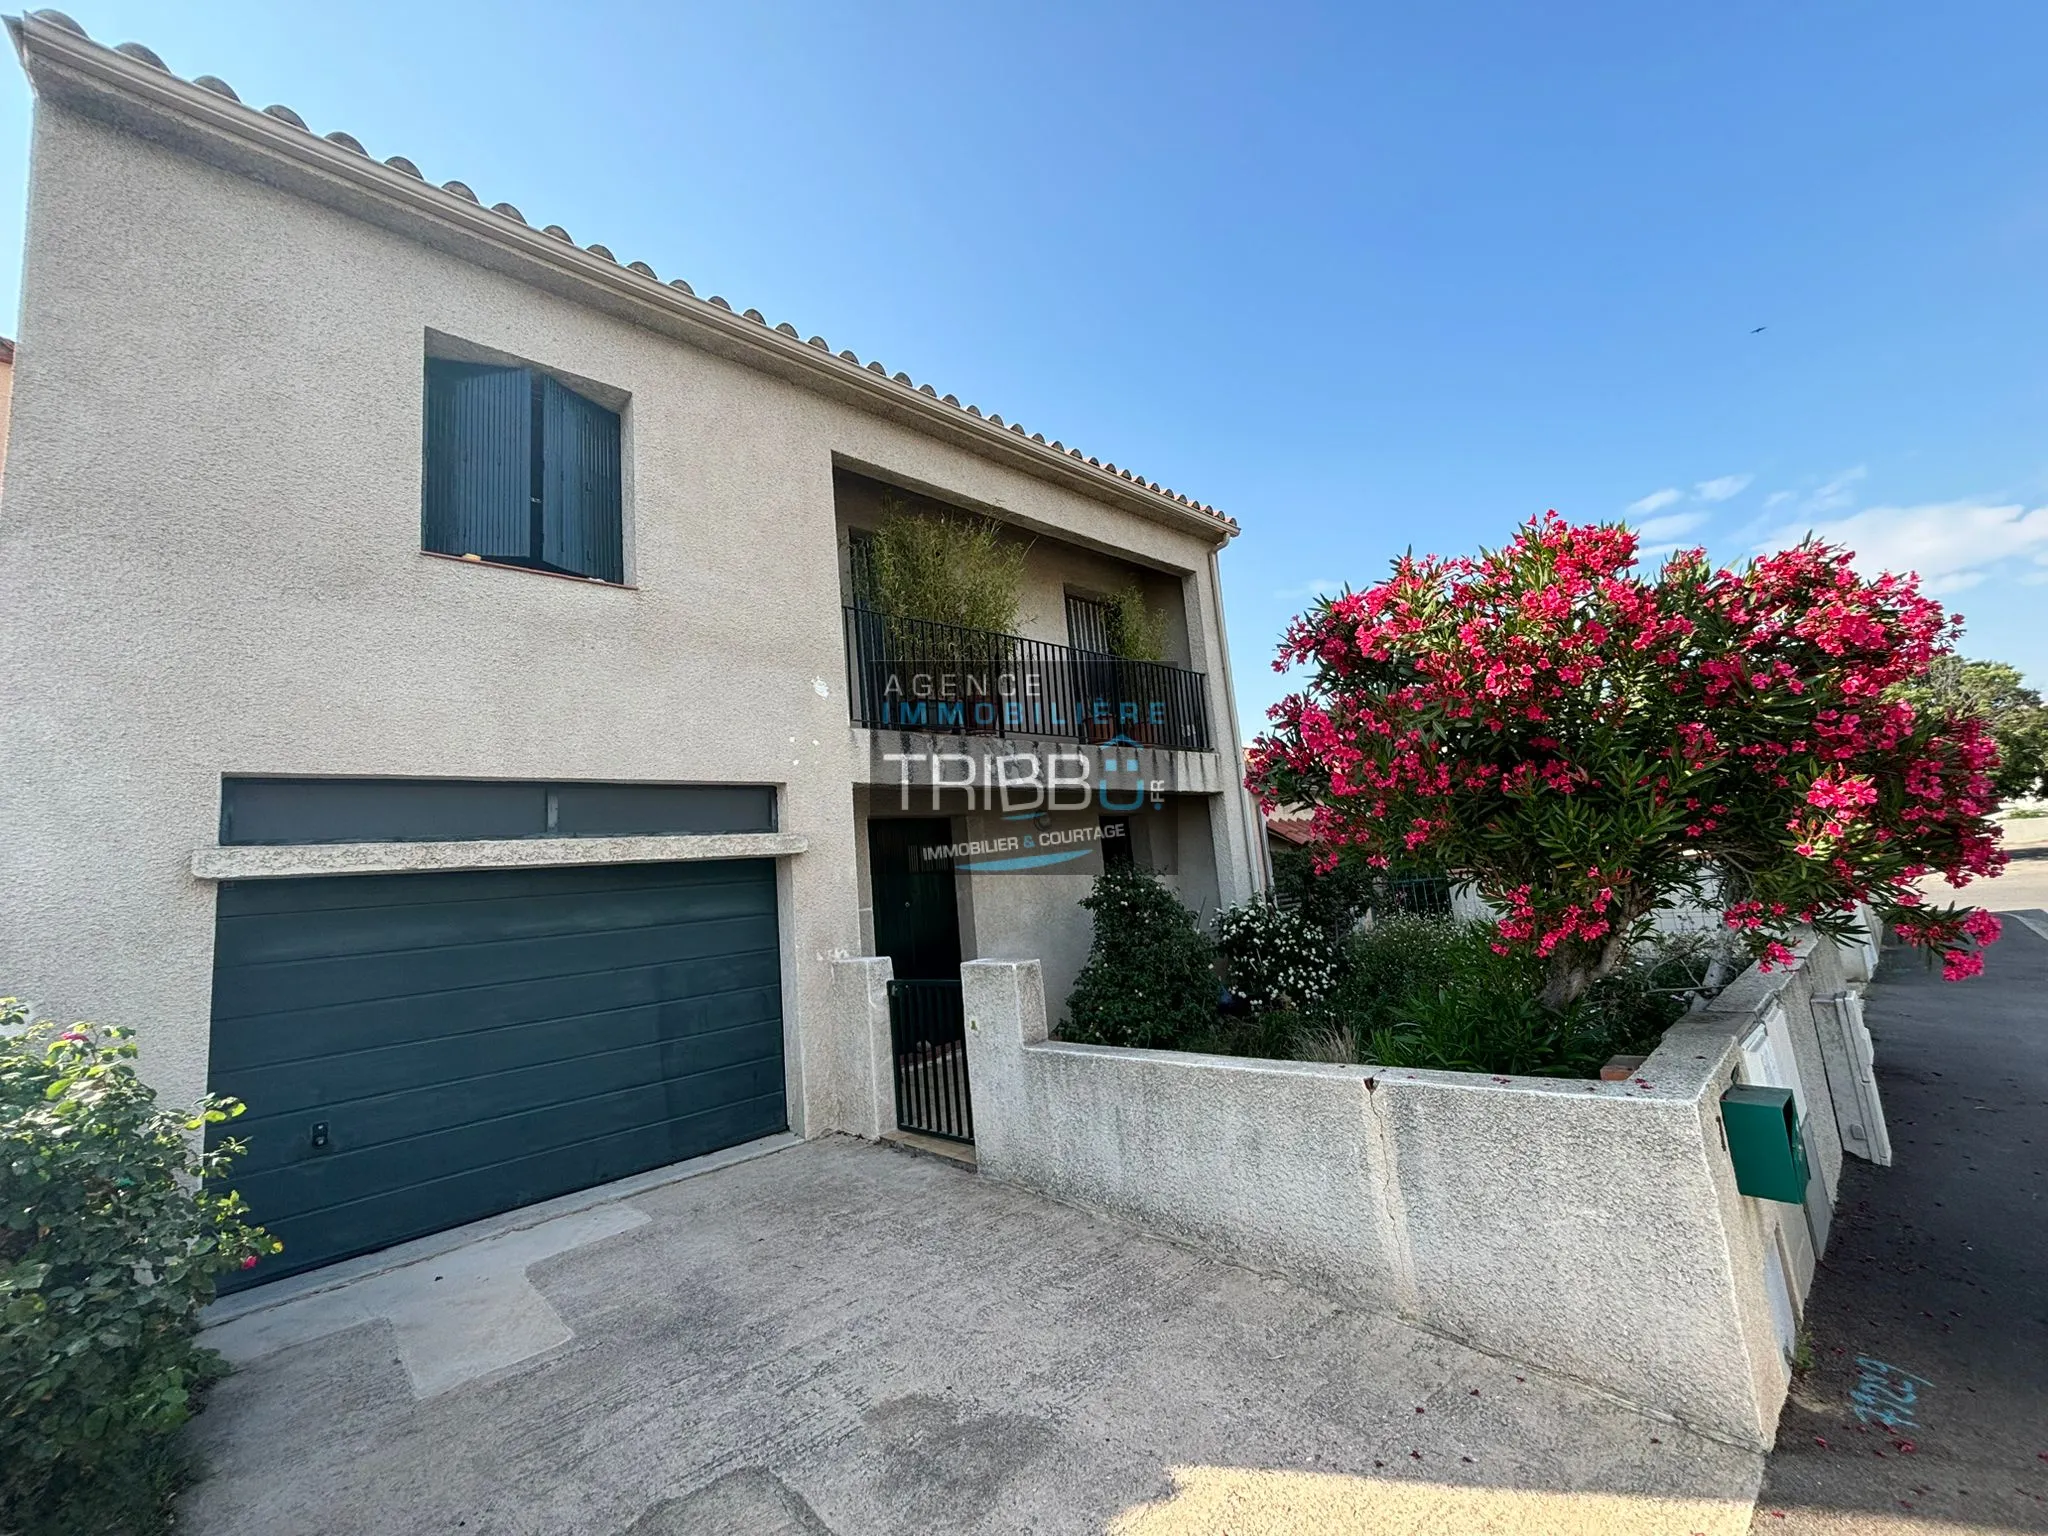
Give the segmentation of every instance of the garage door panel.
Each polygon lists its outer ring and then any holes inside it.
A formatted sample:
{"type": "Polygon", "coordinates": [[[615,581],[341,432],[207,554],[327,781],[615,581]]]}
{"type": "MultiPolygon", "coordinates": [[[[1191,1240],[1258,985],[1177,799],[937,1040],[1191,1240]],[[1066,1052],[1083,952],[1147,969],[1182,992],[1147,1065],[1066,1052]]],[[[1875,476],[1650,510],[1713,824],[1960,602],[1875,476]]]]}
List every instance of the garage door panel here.
{"type": "MultiPolygon", "coordinates": [[[[419,999],[378,1011],[380,1043],[366,1043],[367,1030],[351,1030],[344,1040],[322,1040],[310,1033],[303,1036],[309,1052],[321,1044],[332,1048],[320,1054],[293,1054],[298,1031],[281,1032],[265,1062],[243,1067],[239,1078],[251,1102],[266,1104],[268,1113],[294,1112],[307,1106],[394,1091],[420,1082],[457,1081],[480,1060],[502,1069],[563,1060],[592,1050],[668,1040],[697,1044],[709,1065],[726,1046],[726,1036],[762,1025],[780,1031],[780,988],[773,984],[685,1000],[656,1001],[653,994],[628,1006],[579,1015],[564,1012],[577,1004],[574,979],[546,989],[552,1002],[537,1015],[429,1034],[424,1029],[445,1021],[419,999]],[[385,1014],[405,1014],[396,1025],[385,1014]]],[[[496,989],[508,1012],[532,1012],[521,1006],[523,987],[496,989]]],[[[249,1127],[259,1118],[244,1114],[235,1125],[249,1127]]]]}
{"type": "Polygon", "coordinates": [[[231,1181],[287,1248],[248,1279],[268,1279],[784,1129],[787,1122],[774,866],[759,861],[274,880],[222,886],[216,934],[211,1088],[244,1100],[249,1112],[215,1132],[250,1143],[231,1181]]]}
{"type": "Polygon", "coordinates": [[[214,1017],[224,1020],[251,1013],[271,1016],[304,1008],[462,990],[477,985],[479,976],[496,983],[573,975],[597,975],[654,964],[773,955],[777,948],[773,917],[745,916],[714,920],[695,920],[609,932],[456,944],[437,949],[417,949],[217,969],[214,1017]]]}
{"type": "MultiPolygon", "coordinates": [[[[614,891],[676,889],[675,864],[620,864],[505,870],[431,871],[389,876],[287,877],[226,882],[219,889],[217,913],[222,918],[290,912],[336,911],[369,906],[442,904],[501,899],[540,888],[577,897],[614,891]]],[[[697,872],[688,889],[699,889],[712,885],[751,887],[758,884],[751,868],[759,861],[709,861],[691,867],[697,872]]]]}
{"type": "Polygon", "coordinates": [[[565,901],[561,892],[542,890],[442,903],[404,901],[323,910],[319,923],[308,923],[301,912],[238,915],[221,919],[220,932],[239,964],[260,964],[385,952],[394,954],[488,940],[526,939],[749,916],[773,921],[774,891],[755,882],[726,882],[678,890],[653,887],[575,892],[574,901],[565,901]]]}
{"type": "MultiPolygon", "coordinates": [[[[755,1060],[673,1085],[640,1083],[542,1107],[526,1108],[474,1121],[444,1125],[379,1144],[357,1144],[237,1176],[236,1185],[256,1212],[266,1204],[293,1212],[292,1220],[302,1223],[333,1207],[401,1192],[423,1181],[524,1160],[545,1151],[569,1149],[645,1127],[665,1154],[673,1141],[669,1125],[733,1103],[753,1103],[765,1113],[782,1087],[780,1063],[755,1060]]],[[[288,1223],[279,1232],[289,1247],[293,1234],[288,1223]]]]}
{"type": "Polygon", "coordinates": [[[513,1060],[513,1047],[441,1062],[400,1052],[380,1052],[375,1062],[352,1056],[324,1058],[294,1081],[282,1083],[274,1112],[238,1116],[232,1133],[250,1146],[238,1177],[287,1162],[340,1160],[360,1150],[431,1133],[451,1124],[480,1122],[518,1111],[540,1100],[569,1103],[652,1083],[670,1084],[673,1095],[687,1079],[707,1078],[702,1091],[715,1095],[738,1087],[720,1074],[764,1063],[772,1065],[775,1083],[781,1081],[781,1024],[767,1019],[687,1040],[663,1039],[653,1020],[639,1031],[640,1039],[620,1037],[546,1040],[544,1060],[513,1060]],[[329,1146],[315,1156],[309,1134],[315,1121],[328,1125],[329,1146]],[[486,1058],[493,1069],[478,1070],[486,1058]]]}
{"type": "MultiPolygon", "coordinates": [[[[720,1106],[670,1128],[642,1127],[572,1147],[542,1150],[485,1168],[465,1170],[321,1212],[322,1233],[337,1254],[365,1252],[444,1229],[447,1209],[507,1210],[569,1193],[620,1176],[610,1170],[623,1166],[652,1168],[773,1133],[780,1125],[769,1123],[781,1100],[720,1106]]],[[[274,1263],[290,1263],[290,1249],[274,1263]]]]}
{"type": "Polygon", "coordinates": [[[455,1033],[593,1010],[595,1005],[626,1006],[687,1000],[712,1010],[723,996],[779,985],[779,955],[766,948],[648,964],[572,969],[563,974],[515,978],[441,990],[296,1005],[300,995],[267,990],[262,995],[279,996],[282,1006],[260,1013],[247,1007],[254,992],[229,976],[216,976],[215,1049],[252,1066],[287,1061],[308,1054],[372,1048],[428,1034],[455,1033]],[[232,1016],[220,1016],[224,1007],[237,1010],[232,1016]]]}

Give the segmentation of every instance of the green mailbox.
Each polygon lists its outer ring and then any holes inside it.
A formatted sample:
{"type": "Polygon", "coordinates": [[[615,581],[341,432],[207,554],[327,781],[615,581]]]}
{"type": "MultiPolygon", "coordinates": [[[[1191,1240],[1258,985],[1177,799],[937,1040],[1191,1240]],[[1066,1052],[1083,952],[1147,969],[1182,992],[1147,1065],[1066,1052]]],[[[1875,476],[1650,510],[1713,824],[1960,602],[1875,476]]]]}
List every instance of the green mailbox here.
{"type": "Polygon", "coordinates": [[[1803,1205],[1810,1177],[1796,1105],[1790,1089],[1753,1085],[1731,1086],[1721,1098],[1723,1123],[1739,1189],[1744,1195],[1803,1205]]]}

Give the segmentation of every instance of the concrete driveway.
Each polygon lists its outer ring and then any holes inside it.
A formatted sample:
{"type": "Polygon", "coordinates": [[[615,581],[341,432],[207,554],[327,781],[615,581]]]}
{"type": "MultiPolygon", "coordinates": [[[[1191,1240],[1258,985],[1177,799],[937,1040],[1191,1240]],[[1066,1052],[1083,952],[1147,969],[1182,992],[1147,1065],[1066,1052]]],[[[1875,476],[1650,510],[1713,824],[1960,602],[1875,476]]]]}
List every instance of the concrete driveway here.
{"type": "Polygon", "coordinates": [[[238,1317],[208,1337],[240,1364],[189,1431],[212,1473],[185,1498],[183,1528],[203,1536],[439,1532],[613,1536],[806,1536],[905,1533],[1513,1532],[1720,1533],[1746,1528],[1761,1458],[1623,1409],[1595,1393],[1003,1186],[930,1156],[836,1138],[797,1144],[538,1222],[238,1317]]]}

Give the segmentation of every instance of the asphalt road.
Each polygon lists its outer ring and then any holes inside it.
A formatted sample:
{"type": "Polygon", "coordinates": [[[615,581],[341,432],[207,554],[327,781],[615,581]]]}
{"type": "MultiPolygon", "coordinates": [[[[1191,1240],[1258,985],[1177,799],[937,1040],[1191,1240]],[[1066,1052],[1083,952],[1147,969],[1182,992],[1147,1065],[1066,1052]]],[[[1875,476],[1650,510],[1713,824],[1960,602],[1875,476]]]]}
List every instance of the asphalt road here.
{"type": "MultiPolygon", "coordinates": [[[[1829,1250],[1811,1293],[1805,1323],[1814,1365],[1794,1384],[1751,1529],[1797,1536],[2048,1531],[2048,936],[2048,911],[2033,910],[2040,932],[2010,915],[1977,980],[1944,984],[1917,953],[1889,949],[1867,1005],[1896,1162],[1886,1170],[1849,1158],[1829,1250]]],[[[1969,888],[1963,898],[1999,909],[2048,907],[2048,857],[2017,858],[2006,877],[1969,888]]]]}

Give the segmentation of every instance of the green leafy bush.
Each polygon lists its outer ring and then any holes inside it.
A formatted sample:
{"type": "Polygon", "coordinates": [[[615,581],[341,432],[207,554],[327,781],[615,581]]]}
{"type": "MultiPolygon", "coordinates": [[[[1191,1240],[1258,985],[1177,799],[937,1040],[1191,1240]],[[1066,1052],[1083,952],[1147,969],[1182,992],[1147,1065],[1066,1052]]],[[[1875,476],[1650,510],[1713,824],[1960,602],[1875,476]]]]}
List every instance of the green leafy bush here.
{"type": "Polygon", "coordinates": [[[1108,640],[1113,654],[1124,659],[1153,662],[1164,661],[1166,639],[1166,615],[1148,602],[1140,585],[1134,579],[1120,589],[1107,603],[1108,640]]]}
{"type": "Polygon", "coordinates": [[[1350,936],[1344,948],[1339,982],[1326,1000],[1323,1012],[1357,1032],[1360,1038],[1395,1022],[1408,999],[1452,984],[1461,972],[1484,963],[1474,950],[1485,950],[1475,928],[1444,918],[1399,914],[1377,918],[1371,928],[1350,936]]]}
{"type": "Polygon", "coordinates": [[[928,621],[1008,634],[1016,629],[1023,568],[1028,545],[1009,538],[995,522],[977,517],[916,512],[892,501],[874,533],[870,556],[874,602],[883,613],[896,618],[928,621]]]}
{"type": "Polygon", "coordinates": [[[1714,962],[1718,954],[1724,961],[1723,979],[1732,979],[1744,962],[1730,957],[1740,953],[1740,946],[1722,935],[1658,936],[1638,946],[1627,963],[1594,985],[1585,1003],[1609,1038],[1611,1054],[1647,1055],[1696,997],[1713,997],[1721,988],[1714,962]]]}
{"type": "Polygon", "coordinates": [[[1095,946],[1070,998],[1061,1034],[1066,1040],[1237,1056],[1533,1076],[1591,1077],[1614,1054],[1646,1055],[1706,984],[1714,939],[1651,939],[1574,1001],[1557,1009],[1541,999],[1542,961],[1520,949],[1502,955],[1496,926],[1414,914],[1381,916],[1334,951],[1326,934],[1299,915],[1256,901],[1223,913],[1213,949],[1186,908],[1148,873],[1110,869],[1083,904],[1095,914],[1095,946]],[[1235,990],[1251,1007],[1233,1014],[1219,1011],[1213,963],[1219,952],[1235,990]]]}
{"type": "Polygon", "coordinates": [[[1350,850],[1340,850],[1336,865],[1327,871],[1317,871],[1315,854],[1309,849],[1289,846],[1273,850],[1273,891],[1278,900],[1326,932],[1335,943],[1343,944],[1376,903],[1383,877],[1350,850]]]}
{"type": "Polygon", "coordinates": [[[195,1135],[242,1112],[236,1101],[208,1098],[189,1114],[164,1109],[134,1071],[135,1048],[126,1030],[30,1023],[23,1006],[0,998],[0,1530],[42,1533],[142,1533],[163,1529],[184,1471],[168,1438],[192,1412],[196,1392],[219,1372],[217,1356],[195,1344],[198,1311],[212,1296],[217,1275],[280,1250],[281,1245],[243,1220],[240,1197],[207,1189],[202,1181],[223,1175],[239,1143],[200,1151],[195,1135]]]}
{"type": "Polygon", "coordinates": [[[1416,991],[1401,1002],[1398,1021],[1374,1030],[1362,1045],[1366,1059],[1382,1065],[1496,1074],[1591,1077],[1611,1054],[1604,1033],[1580,1006],[1553,1009],[1543,1002],[1526,966],[1509,957],[1490,956],[1493,965],[1479,960],[1444,984],[1416,991]]]}
{"type": "Polygon", "coordinates": [[[1268,900],[1258,897],[1219,913],[1215,938],[1226,976],[1234,992],[1256,1012],[1281,1008],[1308,1009],[1322,1002],[1338,980],[1338,950],[1327,932],[1297,912],[1286,911],[1268,900]]]}
{"type": "Polygon", "coordinates": [[[1290,1009],[1278,1008],[1263,1011],[1234,1013],[1215,1012],[1202,1027],[1170,1044],[1173,1049],[1202,1054],[1273,1060],[1287,1060],[1300,1058],[1303,1035],[1309,1024],[1304,1016],[1290,1009]]]}
{"type": "Polygon", "coordinates": [[[1656,941],[1644,946],[1572,1003],[1557,1009],[1540,1000],[1541,960],[1520,950],[1501,955],[1494,925],[1405,916],[1381,921],[1350,945],[1346,976],[1327,1003],[1320,1035],[1302,1042],[1309,1059],[1334,1059],[1343,1037],[1359,1059],[1380,1065],[1516,1075],[1591,1077],[1614,1054],[1647,1054],[1700,987],[1705,958],[1691,941],[1656,941]]]}
{"type": "Polygon", "coordinates": [[[1217,1028],[1219,991],[1212,946],[1190,911],[1150,873],[1124,866],[1105,870],[1081,905],[1094,915],[1094,936],[1089,956],[1068,999],[1062,1038],[1085,1043],[1179,1049],[1217,1028]]]}

